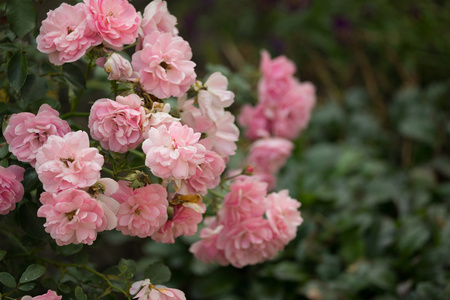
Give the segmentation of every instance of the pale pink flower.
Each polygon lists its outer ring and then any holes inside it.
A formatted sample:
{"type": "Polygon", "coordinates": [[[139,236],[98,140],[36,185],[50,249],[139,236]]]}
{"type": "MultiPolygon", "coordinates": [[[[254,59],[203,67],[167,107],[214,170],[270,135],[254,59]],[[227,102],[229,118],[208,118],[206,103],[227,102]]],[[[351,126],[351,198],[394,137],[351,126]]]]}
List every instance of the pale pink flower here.
{"type": "Polygon", "coordinates": [[[276,176],[272,173],[260,170],[255,170],[252,176],[250,177],[253,178],[255,180],[267,183],[267,190],[270,191],[274,189],[275,189],[277,180],[276,176]]]}
{"type": "Polygon", "coordinates": [[[96,62],[97,65],[105,69],[108,74],[108,80],[132,81],[133,82],[137,81],[138,76],[137,72],[133,72],[133,70],[130,62],[117,53],[112,53],[107,59],[104,57],[98,58],[96,62]]]}
{"type": "Polygon", "coordinates": [[[47,104],[43,104],[36,115],[26,112],[12,115],[4,133],[5,138],[9,146],[9,151],[15,155],[19,161],[28,162],[34,167],[36,163],[36,155],[38,151],[51,135],[62,136],[71,131],[69,124],[65,121],[59,118],[59,113],[47,104]]]}
{"type": "Polygon", "coordinates": [[[165,287],[167,286],[159,285],[152,285],[149,279],[144,280],[133,283],[129,291],[131,295],[136,295],[132,299],[145,300],[186,300],[185,294],[181,290],[170,288],[165,287]]]}
{"type": "Polygon", "coordinates": [[[151,235],[163,225],[168,220],[167,211],[168,203],[166,190],[160,184],[153,184],[143,187],[135,189],[128,187],[126,181],[119,181],[119,190],[111,196],[121,204],[117,215],[118,221],[116,229],[121,231],[125,235],[137,236],[141,238],[147,237],[151,235]]]}
{"type": "Polygon", "coordinates": [[[203,85],[203,86],[198,92],[198,99],[199,107],[202,112],[202,114],[208,116],[211,120],[215,120],[216,118],[221,116],[224,112],[224,108],[229,107],[234,101],[234,93],[227,90],[228,86],[228,81],[226,77],[219,72],[216,72],[211,75],[203,85]]]}
{"type": "Polygon", "coordinates": [[[40,200],[43,205],[39,208],[37,213],[38,217],[45,217],[46,221],[44,225],[46,233],[49,233],[59,246],[64,245],[81,243],[91,245],[97,236],[97,232],[100,232],[106,229],[107,221],[103,211],[99,203],[83,190],[70,189],[61,192],[57,194],[53,193],[45,192],[41,194],[40,200]]]}
{"type": "Polygon", "coordinates": [[[182,123],[187,125],[192,128],[196,132],[204,133],[211,129],[214,125],[214,121],[210,119],[202,113],[200,109],[195,106],[194,105],[195,100],[193,99],[186,100],[185,94],[183,97],[178,98],[178,108],[181,114],[181,119],[182,123]]]}
{"type": "Polygon", "coordinates": [[[100,178],[94,185],[86,189],[86,190],[92,197],[96,199],[103,210],[106,220],[107,224],[105,230],[111,230],[117,227],[117,215],[119,208],[120,204],[116,200],[111,197],[117,190],[119,186],[117,182],[112,179],[108,178],[100,178]]]}
{"type": "Polygon", "coordinates": [[[252,143],[249,150],[250,153],[248,159],[248,163],[253,166],[256,170],[260,170],[264,172],[271,173],[273,174],[279,171],[279,169],[285,165],[287,158],[291,155],[293,147],[294,147],[293,143],[289,140],[282,138],[272,137],[274,138],[270,138],[260,139],[252,143]]]}
{"type": "Polygon", "coordinates": [[[47,18],[43,21],[40,29],[40,33],[36,39],[38,50],[44,53],[48,53],[50,62],[56,65],[61,65],[67,62],[73,62],[83,57],[90,47],[97,45],[101,43],[101,39],[94,30],[89,27],[87,23],[86,14],[84,9],[85,5],[81,3],[71,6],[63,2],[61,6],[54,10],[50,10],[47,14],[47,18]]]}
{"type": "Polygon", "coordinates": [[[175,118],[169,114],[171,109],[170,105],[171,104],[167,103],[162,106],[154,103],[152,110],[150,112],[147,110],[145,121],[143,125],[143,135],[146,140],[148,137],[148,132],[152,126],[156,128],[160,126],[170,127],[171,123],[175,122],[179,122],[179,119],[175,118]]]}
{"type": "MultiPolygon", "coordinates": [[[[144,38],[145,36],[150,34],[155,31],[171,33],[172,35],[176,36],[178,32],[176,28],[177,21],[176,17],[169,13],[167,6],[167,2],[159,0],[153,0],[145,7],[140,30],[139,33],[140,38],[144,38]]],[[[141,44],[140,47],[138,50],[143,49],[141,44]]]]}
{"type": "Polygon", "coordinates": [[[239,138],[239,131],[238,127],[234,124],[235,118],[229,111],[225,111],[224,114],[214,121],[214,125],[206,133],[206,137],[200,141],[206,148],[208,150],[214,151],[223,157],[227,158],[232,155],[234,155],[237,148],[236,143],[239,138]]]}
{"type": "Polygon", "coordinates": [[[192,52],[188,43],[178,36],[174,37],[169,33],[161,33],[156,31],[144,37],[142,50],[135,52],[132,57],[132,64],[134,69],[139,73],[141,86],[147,92],[159,98],[167,98],[171,96],[178,97],[183,95],[195,81],[196,75],[194,69],[195,63],[191,61],[192,56],[192,52]]]}
{"type": "Polygon", "coordinates": [[[266,209],[266,201],[265,197],[267,193],[267,184],[263,182],[257,181],[250,178],[239,179],[239,178],[230,185],[230,192],[225,195],[223,205],[219,213],[220,223],[226,225],[235,224],[249,218],[261,217],[264,213],[266,209]]]}
{"type": "Polygon", "coordinates": [[[253,107],[249,105],[243,106],[239,115],[238,120],[241,126],[246,127],[246,137],[251,140],[255,140],[261,138],[265,138],[270,136],[271,124],[270,120],[266,117],[265,112],[265,106],[263,103],[259,103],[257,106],[253,107]]]}
{"type": "Polygon", "coordinates": [[[301,205],[297,200],[290,198],[287,190],[283,190],[277,193],[272,193],[267,196],[267,207],[266,216],[272,228],[277,235],[279,240],[285,245],[296,237],[297,228],[303,221],[298,210],[301,205]]]}
{"type": "Polygon", "coordinates": [[[100,177],[100,171],[104,162],[103,156],[99,154],[98,149],[89,147],[89,138],[86,132],[80,131],[67,133],[63,138],[55,135],[50,136],[47,141],[39,150],[36,156],[36,171],[40,180],[43,184],[44,189],[48,192],[55,192],[73,188],[84,188],[95,184],[100,177]]]}
{"type": "Polygon", "coordinates": [[[196,133],[189,127],[178,122],[172,122],[168,129],[166,126],[160,126],[157,128],[151,127],[148,133],[149,138],[144,141],[142,148],[146,155],[146,159],[145,163],[151,170],[154,175],[166,179],[187,179],[194,175],[198,166],[204,162],[206,150],[204,146],[198,143],[200,137],[200,133],[196,133]]]}
{"type": "Polygon", "coordinates": [[[124,153],[131,149],[135,148],[143,141],[142,128],[145,121],[145,113],[144,109],[141,105],[142,99],[135,93],[125,97],[117,96],[116,101],[104,98],[97,100],[91,108],[89,119],[89,127],[91,131],[91,136],[100,142],[101,146],[105,149],[120,153],[124,153]]]}
{"type": "Polygon", "coordinates": [[[11,211],[15,209],[17,203],[22,200],[24,193],[24,186],[19,182],[23,180],[23,176],[25,169],[16,165],[12,165],[6,168],[0,166],[0,215],[6,215],[11,211]]]}
{"type": "Polygon", "coordinates": [[[272,133],[275,136],[291,139],[295,139],[298,135],[307,125],[309,121],[311,112],[315,104],[316,99],[315,92],[315,86],[308,82],[306,83],[297,83],[279,100],[277,105],[273,110],[272,133]]]}
{"type": "Polygon", "coordinates": [[[186,194],[195,194],[206,195],[209,189],[213,189],[219,184],[220,180],[220,176],[225,169],[225,161],[216,153],[212,151],[207,151],[205,155],[205,159],[204,163],[200,164],[193,176],[186,180],[184,180],[183,185],[187,189],[183,192],[186,194]]]}
{"type": "Polygon", "coordinates": [[[206,206],[201,202],[197,203],[197,204],[200,211],[193,209],[182,204],[174,206],[172,218],[165,223],[160,229],[151,236],[152,239],[158,242],[167,243],[174,243],[176,238],[182,235],[186,236],[190,236],[194,235],[197,231],[197,226],[202,220],[203,214],[206,210],[206,206]]]}
{"type": "Polygon", "coordinates": [[[288,91],[290,90],[294,82],[293,74],[295,73],[296,69],[295,64],[284,56],[280,56],[271,60],[269,53],[264,50],[261,54],[262,57],[260,65],[260,69],[263,75],[258,85],[258,92],[260,101],[264,102],[267,101],[276,101],[288,91]]]}
{"type": "Polygon", "coordinates": [[[92,30],[96,31],[101,37],[105,46],[109,47],[115,50],[121,50],[125,44],[133,44],[138,36],[138,30],[141,22],[141,18],[133,6],[126,0],[84,0],[87,17],[87,21],[92,30]]]}
{"type": "Polygon", "coordinates": [[[24,296],[20,299],[23,300],[61,300],[62,298],[62,296],[58,296],[55,291],[49,290],[47,290],[49,291],[45,294],[38,296],[33,297],[29,296],[24,296]]]}
{"type": "Polygon", "coordinates": [[[249,265],[253,265],[264,261],[273,258],[277,253],[280,248],[279,242],[274,240],[275,236],[273,231],[268,221],[260,217],[258,218],[250,218],[246,219],[242,222],[225,226],[224,227],[218,237],[217,244],[218,249],[223,250],[226,258],[234,267],[239,268],[249,265]]]}
{"type": "Polygon", "coordinates": [[[217,248],[217,240],[220,233],[224,227],[223,225],[219,225],[216,217],[208,217],[203,221],[208,227],[201,229],[199,235],[201,239],[190,246],[189,251],[194,254],[195,257],[201,261],[206,264],[211,263],[215,261],[219,263],[220,265],[225,266],[229,264],[228,260],[225,258],[224,251],[217,248]]]}

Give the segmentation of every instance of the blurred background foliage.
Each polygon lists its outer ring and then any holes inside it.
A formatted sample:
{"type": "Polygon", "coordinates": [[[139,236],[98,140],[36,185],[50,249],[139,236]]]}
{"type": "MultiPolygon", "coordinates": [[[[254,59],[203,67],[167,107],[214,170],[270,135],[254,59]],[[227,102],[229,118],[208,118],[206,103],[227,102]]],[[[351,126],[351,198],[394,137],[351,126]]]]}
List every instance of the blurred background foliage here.
{"type": "MultiPolygon", "coordinates": [[[[137,274],[142,274],[144,264],[161,259],[172,269],[172,280],[166,285],[182,289],[189,299],[210,299],[229,300],[252,299],[274,300],[289,299],[331,300],[338,299],[374,299],[379,300],[402,299],[450,299],[450,100],[449,70],[450,62],[450,1],[327,0],[278,0],[243,1],[204,0],[192,1],[168,0],[169,11],[177,17],[180,35],[191,44],[200,79],[213,70],[221,70],[228,76],[237,102],[232,108],[236,114],[243,103],[255,103],[260,48],[266,49],[274,56],[285,55],[296,63],[300,80],[313,82],[317,86],[318,102],[309,127],[296,142],[295,152],[279,176],[279,189],[289,188],[291,196],[302,203],[301,211],[305,222],[299,227],[297,239],[291,242],[283,253],[268,263],[241,269],[205,265],[193,259],[187,248],[196,238],[180,239],[175,245],[165,245],[112,233],[103,235],[102,247],[85,247],[68,256],[69,261],[86,254],[101,272],[119,262],[120,258],[136,260],[137,274]],[[104,254],[104,244],[110,250],[104,254]]],[[[44,97],[64,112],[65,99],[70,90],[61,86],[57,95],[28,93],[26,88],[21,98],[12,106],[5,103],[8,99],[2,98],[0,113],[10,113],[32,107],[44,97]]],[[[45,18],[45,13],[59,5],[58,1],[37,1],[38,20],[45,18]]],[[[41,62],[33,76],[48,72],[45,57],[30,51],[26,55],[41,62]]],[[[95,79],[82,99],[87,103],[104,88],[95,79]]],[[[83,85],[72,70],[65,69],[65,85],[83,85]]],[[[26,78],[25,87],[48,86],[38,78],[26,78]]],[[[4,48],[1,73],[6,71],[5,62],[12,56],[4,48]]],[[[137,9],[142,11],[148,1],[132,0],[137,9]]],[[[1,39],[8,42],[9,36],[4,34],[1,39]]],[[[97,78],[105,78],[105,74],[96,74],[97,78]]],[[[245,155],[241,151],[235,160],[245,155]]]]}

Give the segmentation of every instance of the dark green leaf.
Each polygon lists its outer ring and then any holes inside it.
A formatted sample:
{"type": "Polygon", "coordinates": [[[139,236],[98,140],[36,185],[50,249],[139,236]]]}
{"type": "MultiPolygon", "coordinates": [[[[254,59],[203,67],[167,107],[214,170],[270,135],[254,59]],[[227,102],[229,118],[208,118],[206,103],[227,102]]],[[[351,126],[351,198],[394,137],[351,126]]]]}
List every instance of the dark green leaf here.
{"type": "Polygon", "coordinates": [[[47,91],[47,82],[44,78],[35,76],[34,74],[29,74],[27,77],[25,82],[20,92],[23,99],[26,103],[30,103],[44,97],[47,91]]]}
{"type": "Polygon", "coordinates": [[[118,266],[121,273],[123,274],[128,278],[136,272],[136,264],[134,260],[128,259],[124,259],[122,258],[119,263],[119,266],[118,266]]]}
{"type": "Polygon", "coordinates": [[[55,246],[56,250],[55,248],[57,254],[60,255],[66,256],[75,254],[82,250],[83,248],[83,244],[69,244],[71,245],[59,246],[55,246]]]}
{"type": "Polygon", "coordinates": [[[86,88],[86,84],[83,72],[81,70],[79,67],[73,64],[64,64],[63,67],[63,73],[68,82],[80,89],[84,89],[86,88]]]}
{"type": "Polygon", "coordinates": [[[77,253],[75,259],[76,264],[81,265],[82,265],[86,264],[89,258],[89,256],[86,251],[81,251],[77,253]]]}
{"type": "Polygon", "coordinates": [[[31,283],[26,283],[22,285],[19,286],[19,290],[25,291],[29,291],[33,289],[36,285],[37,284],[33,283],[29,282],[31,283]]]}
{"type": "Polygon", "coordinates": [[[8,80],[11,86],[17,91],[19,91],[23,85],[26,79],[27,75],[28,66],[26,58],[24,54],[20,50],[13,55],[8,63],[7,72],[8,80]]]}
{"type": "Polygon", "coordinates": [[[161,284],[166,282],[170,280],[171,276],[171,272],[169,268],[161,262],[155,262],[147,267],[144,271],[144,276],[145,278],[149,278],[153,285],[154,284],[161,284]]]}
{"type": "Polygon", "coordinates": [[[44,266],[35,264],[33,264],[29,266],[28,267],[22,275],[19,281],[19,283],[24,283],[32,281],[37,279],[43,275],[46,271],[46,269],[44,266]]]}
{"type": "Polygon", "coordinates": [[[81,287],[80,288],[79,286],[75,288],[75,295],[77,300],[87,300],[87,296],[86,295],[83,291],[81,287]]]}
{"type": "Polygon", "coordinates": [[[3,260],[4,257],[6,256],[7,252],[3,250],[0,250],[0,261],[3,260]]]}
{"type": "Polygon", "coordinates": [[[58,284],[58,289],[61,291],[66,294],[70,292],[70,287],[67,285],[63,283],[59,283],[61,284],[58,284]]]}
{"type": "MultiPolygon", "coordinates": [[[[9,149],[8,144],[4,144],[4,145],[0,147],[0,159],[5,158],[9,152],[9,149]]],[[[5,143],[5,139],[4,138],[0,138],[0,143],[5,143]]]]}
{"type": "MultiPolygon", "coordinates": [[[[21,226],[28,235],[36,239],[44,239],[48,237],[48,234],[45,232],[43,224],[45,223],[45,219],[37,217],[38,204],[28,201],[23,204],[19,209],[19,221],[21,226]]],[[[28,175],[26,179],[31,181],[30,177],[33,176],[29,173],[33,173],[33,171],[28,171],[28,175]]]]}
{"type": "Polygon", "coordinates": [[[10,274],[6,272],[0,272],[0,282],[4,285],[11,288],[15,288],[16,286],[16,282],[13,276],[10,274]]]}
{"type": "Polygon", "coordinates": [[[33,4],[30,0],[8,0],[7,7],[7,15],[10,28],[15,34],[21,38],[35,27],[37,14],[33,4]]]}
{"type": "Polygon", "coordinates": [[[7,51],[17,51],[19,49],[16,45],[12,44],[0,43],[0,49],[7,51]]]}

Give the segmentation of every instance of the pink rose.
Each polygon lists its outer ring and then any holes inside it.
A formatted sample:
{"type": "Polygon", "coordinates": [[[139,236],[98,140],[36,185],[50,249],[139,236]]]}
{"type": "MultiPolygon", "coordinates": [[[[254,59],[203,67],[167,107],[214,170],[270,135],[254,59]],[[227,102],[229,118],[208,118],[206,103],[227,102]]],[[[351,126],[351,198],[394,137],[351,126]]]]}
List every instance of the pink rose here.
{"type": "Polygon", "coordinates": [[[89,139],[87,133],[82,131],[71,132],[62,137],[54,135],[49,137],[46,143],[39,150],[36,156],[36,171],[40,180],[43,184],[44,189],[48,192],[56,192],[73,188],[84,188],[95,184],[100,177],[100,171],[104,162],[103,156],[99,154],[98,149],[89,147],[89,139]]]}
{"type": "Polygon", "coordinates": [[[202,89],[198,90],[198,99],[199,107],[203,115],[208,116],[211,120],[215,120],[219,116],[223,115],[224,111],[224,108],[229,107],[234,101],[234,93],[227,90],[228,86],[228,81],[226,77],[219,72],[216,72],[211,75],[203,85],[202,89]]]}
{"type": "Polygon", "coordinates": [[[175,122],[179,122],[179,119],[175,118],[169,114],[171,109],[169,102],[161,106],[159,103],[154,103],[153,107],[151,111],[147,110],[145,121],[143,125],[143,135],[146,140],[148,137],[148,132],[152,126],[156,128],[160,126],[170,127],[171,123],[175,122]]]}
{"type": "Polygon", "coordinates": [[[185,194],[195,194],[206,195],[209,189],[213,189],[219,184],[220,180],[220,176],[225,169],[225,162],[219,155],[212,151],[207,151],[205,155],[205,159],[204,163],[200,164],[193,176],[183,182],[186,188],[185,194]]]}
{"type": "Polygon", "coordinates": [[[142,99],[134,93],[126,97],[118,96],[115,101],[105,98],[97,100],[91,108],[89,119],[89,127],[91,131],[91,136],[100,142],[101,146],[105,149],[120,153],[124,153],[131,149],[135,148],[143,141],[142,129],[145,119],[145,113],[144,109],[141,105],[142,99]]]}
{"type": "Polygon", "coordinates": [[[192,128],[196,132],[204,133],[211,129],[214,125],[214,121],[207,116],[202,113],[200,109],[195,106],[194,105],[195,100],[193,99],[186,100],[186,96],[178,98],[178,107],[180,111],[181,115],[181,119],[182,123],[187,125],[192,128]]]}
{"type": "Polygon", "coordinates": [[[134,73],[130,62],[117,53],[112,53],[107,59],[104,57],[97,59],[96,64],[101,67],[104,68],[107,73],[109,73],[108,80],[133,81],[132,82],[137,81],[138,75],[135,71],[134,73]]]}
{"type": "Polygon", "coordinates": [[[61,65],[67,62],[72,62],[77,60],[84,56],[88,49],[93,46],[97,45],[101,43],[101,39],[94,30],[91,30],[87,23],[86,14],[84,10],[85,5],[81,3],[71,6],[63,2],[61,6],[54,10],[50,10],[47,14],[47,18],[43,21],[40,29],[40,33],[36,39],[37,45],[37,49],[42,52],[49,54],[49,60],[56,65],[61,65]]]}
{"type": "Polygon", "coordinates": [[[49,291],[45,294],[38,296],[35,297],[27,296],[22,297],[21,300],[61,300],[62,298],[62,296],[58,296],[55,291],[49,290],[47,290],[49,291]]]}
{"type": "Polygon", "coordinates": [[[87,21],[92,30],[98,33],[102,38],[105,45],[115,50],[120,51],[125,44],[133,44],[137,37],[141,19],[134,7],[126,0],[84,0],[87,17],[87,21]]]}
{"type": "Polygon", "coordinates": [[[130,294],[136,296],[132,299],[145,300],[186,300],[185,294],[181,290],[169,288],[165,286],[161,285],[152,285],[149,279],[144,280],[133,283],[130,289],[130,294]]]}
{"type": "Polygon", "coordinates": [[[17,203],[22,200],[24,193],[24,188],[20,181],[22,181],[25,170],[24,168],[14,165],[12,165],[6,168],[0,166],[0,215],[6,215],[11,211],[15,209],[17,203]]]}
{"type": "Polygon", "coordinates": [[[150,236],[164,224],[168,220],[167,211],[168,203],[166,190],[161,185],[153,184],[141,188],[133,189],[128,187],[126,181],[119,181],[119,190],[111,196],[121,204],[117,214],[118,222],[116,229],[122,231],[123,234],[142,238],[150,236]]]}
{"type": "Polygon", "coordinates": [[[191,61],[192,56],[192,52],[188,43],[178,36],[174,37],[169,33],[161,33],[156,31],[144,37],[142,50],[135,52],[132,57],[132,64],[134,69],[139,73],[141,86],[145,91],[154,95],[159,98],[167,98],[171,96],[178,97],[183,95],[195,81],[196,75],[194,69],[195,63],[191,61]]]}
{"type": "Polygon", "coordinates": [[[190,236],[194,235],[197,231],[197,226],[202,220],[203,214],[206,210],[206,206],[201,202],[197,204],[200,211],[193,209],[182,204],[174,206],[173,214],[172,218],[165,223],[160,229],[151,236],[152,239],[158,242],[165,243],[174,243],[176,238],[182,235],[186,236],[190,236]]]}
{"type": "Polygon", "coordinates": [[[46,222],[44,225],[46,233],[49,233],[59,246],[63,245],[84,243],[85,244],[91,245],[97,236],[97,232],[100,232],[106,229],[107,221],[103,211],[99,203],[83,190],[69,189],[56,194],[47,192],[42,193],[40,200],[43,205],[39,208],[37,213],[38,217],[46,217],[46,222]]]}
{"type": "Polygon", "coordinates": [[[266,202],[265,198],[267,191],[267,184],[263,182],[258,181],[251,179],[236,179],[230,186],[230,192],[225,195],[223,205],[219,213],[220,223],[224,225],[235,224],[249,218],[261,217],[264,213],[266,209],[266,202]]]}
{"type": "Polygon", "coordinates": [[[271,173],[273,174],[279,171],[279,169],[285,165],[287,158],[291,155],[294,144],[289,140],[275,137],[273,138],[259,139],[251,144],[249,151],[248,163],[253,166],[256,170],[260,170],[264,172],[271,173]]]}
{"type": "Polygon", "coordinates": [[[246,133],[246,137],[251,140],[255,140],[261,138],[270,137],[271,124],[270,120],[265,116],[265,105],[260,102],[257,106],[253,107],[249,105],[243,106],[239,115],[238,120],[240,125],[247,128],[246,133]]]}
{"type": "Polygon", "coordinates": [[[274,239],[275,235],[268,221],[261,218],[250,218],[239,223],[233,224],[224,227],[219,235],[217,242],[217,248],[223,250],[226,258],[234,267],[239,268],[249,265],[257,264],[274,257],[277,253],[279,249],[279,243],[274,239]]]}
{"type": "Polygon", "coordinates": [[[100,178],[94,185],[84,190],[97,200],[103,211],[107,224],[104,230],[111,230],[117,227],[117,215],[119,208],[119,204],[116,200],[111,197],[117,190],[119,186],[117,182],[112,179],[108,178],[100,178]]]}
{"type": "Polygon", "coordinates": [[[298,210],[301,205],[297,200],[290,198],[287,190],[283,190],[277,193],[272,193],[267,196],[267,207],[266,216],[272,228],[277,235],[279,240],[285,245],[296,237],[297,228],[303,221],[298,210]]]}
{"type": "Polygon", "coordinates": [[[43,104],[40,108],[37,115],[26,112],[12,115],[4,133],[5,138],[9,146],[9,150],[17,157],[19,161],[28,162],[34,167],[36,163],[36,155],[38,151],[47,140],[49,136],[55,135],[61,137],[71,131],[69,124],[65,121],[59,118],[59,113],[47,104],[43,104]]]}
{"type": "Polygon", "coordinates": [[[146,156],[145,164],[149,167],[154,175],[166,179],[188,179],[194,175],[198,166],[204,162],[205,158],[206,150],[204,146],[198,143],[200,137],[200,133],[196,133],[189,127],[178,122],[172,122],[168,129],[166,126],[160,126],[157,128],[151,127],[148,133],[148,137],[143,143],[142,148],[146,156]]]}
{"type": "Polygon", "coordinates": [[[228,260],[225,257],[224,251],[217,248],[217,240],[219,235],[224,227],[223,225],[218,225],[216,217],[207,217],[204,222],[204,223],[209,226],[202,229],[199,234],[201,240],[196,242],[190,246],[189,251],[194,254],[194,256],[205,264],[214,262],[215,261],[219,263],[220,265],[225,266],[229,264],[228,260]]]}

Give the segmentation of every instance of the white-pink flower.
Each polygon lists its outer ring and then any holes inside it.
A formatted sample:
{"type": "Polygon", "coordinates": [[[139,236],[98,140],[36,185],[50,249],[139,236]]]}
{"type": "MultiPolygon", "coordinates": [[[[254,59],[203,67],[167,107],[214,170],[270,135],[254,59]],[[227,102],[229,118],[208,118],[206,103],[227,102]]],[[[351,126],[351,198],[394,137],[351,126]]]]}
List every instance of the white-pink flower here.
{"type": "Polygon", "coordinates": [[[0,215],[6,215],[11,211],[15,209],[17,203],[22,200],[24,193],[24,188],[20,181],[22,181],[25,170],[24,168],[14,165],[12,165],[6,168],[0,166],[0,215]]]}
{"type": "Polygon", "coordinates": [[[130,62],[117,53],[112,53],[107,59],[104,57],[98,58],[96,62],[97,65],[105,69],[108,74],[108,80],[132,81],[133,82],[137,81],[138,76],[137,72],[133,72],[133,70],[130,62]]]}
{"type": "Polygon", "coordinates": [[[301,205],[298,201],[289,197],[288,190],[283,190],[277,193],[272,193],[267,196],[267,209],[265,213],[268,220],[272,228],[278,237],[283,246],[295,238],[297,230],[297,228],[303,221],[298,210],[301,205]]]}
{"type": "Polygon", "coordinates": [[[158,242],[167,243],[174,243],[176,238],[182,235],[186,236],[190,236],[194,235],[197,231],[198,224],[202,221],[203,214],[206,210],[206,206],[201,201],[197,204],[200,211],[194,209],[182,204],[173,206],[173,213],[172,218],[165,223],[160,229],[151,236],[152,239],[158,242]]]}
{"type": "Polygon", "coordinates": [[[143,135],[145,139],[148,138],[148,132],[152,126],[156,128],[160,126],[164,126],[169,127],[171,123],[180,121],[178,119],[173,117],[170,113],[171,108],[169,102],[163,105],[159,105],[159,103],[154,103],[152,110],[147,112],[145,121],[143,125],[143,135]]]}
{"type": "Polygon", "coordinates": [[[94,30],[103,40],[103,42],[106,46],[119,51],[126,44],[133,44],[138,36],[138,30],[141,22],[141,18],[132,5],[126,0],[84,0],[87,17],[87,21],[92,30],[94,30]]]}
{"type": "Polygon", "coordinates": [[[131,149],[135,148],[143,141],[142,128],[145,121],[145,110],[141,105],[142,99],[135,93],[125,97],[117,96],[116,101],[105,98],[97,100],[91,108],[89,119],[89,126],[92,137],[100,142],[101,146],[105,149],[120,153],[124,153],[131,149]]]}
{"type": "Polygon", "coordinates": [[[251,140],[256,140],[256,139],[269,137],[271,134],[271,123],[270,119],[266,115],[266,105],[263,103],[259,103],[257,106],[253,107],[249,105],[245,105],[243,106],[239,115],[238,120],[241,126],[246,127],[246,137],[251,140]]]}
{"type": "Polygon", "coordinates": [[[149,279],[144,280],[133,283],[130,289],[130,294],[136,296],[132,299],[145,300],[186,300],[185,294],[181,290],[170,288],[165,287],[167,286],[159,285],[152,285],[149,279]]]}
{"type": "Polygon", "coordinates": [[[47,18],[43,21],[40,29],[40,33],[36,39],[37,45],[37,49],[42,52],[49,54],[49,60],[56,65],[61,65],[67,62],[72,62],[77,60],[84,56],[88,49],[93,46],[100,44],[101,40],[97,33],[88,26],[85,11],[85,5],[81,3],[71,6],[63,2],[61,6],[54,10],[50,10],[47,14],[47,18]]]}
{"type": "Polygon", "coordinates": [[[226,258],[234,267],[239,268],[249,265],[260,263],[275,256],[280,248],[279,242],[275,239],[274,233],[267,219],[260,218],[248,218],[242,222],[225,226],[218,237],[217,244],[218,249],[223,250],[226,258]]]}
{"type": "Polygon", "coordinates": [[[220,180],[220,176],[225,169],[225,162],[218,154],[213,151],[207,151],[205,155],[205,159],[204,163],[200,164],[193,176],[186,180],[184,180],[183,185],[187,189],[183,192],[186,194],[195,194],[206,195],[209,189],[213,189],[219,184],[220,180]]]}
{"type": "Polygon", "coordinates": [[[28,162],[34,167],[36,162],[36,155],[38,151],[51,135],[63,136],[71,131],[69,124],[65,121],[59,118],[59,113],[47,104],[43,104],[36,115],[26,112],[24,112],[12,115],[4,133],[5,138],[9,146],[9,151],[15,155],[19,161],[28,162]]]}
{"type": "Polygon", "coordinates": [[[192,52],[188,43],[178,36],[174,37],[169,33],[162,33],[155,31],[145,37],[142,44],[142,50],[135,52],[132,57],[132,65],[135,71],[139,72],[140,84],[145,91],[159,98],[167,98],[171,96],[178,97],[183,95],[195,81],[196,75],[194,69],[195,63],[191,61],[192,56],[192,52]]]}
{"type": "Polygon", "coordinates": [[[166,190],[160,184],[153,184],[143,187],[135,189],[128,187],[126,181],[119,181],[119,190],[111,196],[121,204],[117,214],[118,222],[116,229],[121,231],[125,235],[137,236],[142,238],[150,236],[164,224],[168,220],[167,211],[168,203],[166,190]]]}
{"type": "Polygon", "coordinates": [[[100,232],[106,229],[107,221],[102,208],[96,200],[83,190],[69,189],[56,194],[47,192],[41,194],[40,200],[43,205],[39,208],[37,213],[38,217],[43,217],[47,219],[44,225],[46,233],[49,233],[59,246],[64,245],[81,243],[91,245],[97,236],[97,232],[100,232]]]}
{"type": "Polygon", "coordinates": [[[49,137],[47,141],[39,150],[36,156],[36,171],[40,180],[43,184],[44,189],[49,192],[56,192],[73,188],[84,188],[95,184],[100,177],[100,171],[104,162],[103,156],[99,154],[98,149],[89,147],[89,138],[86,132],[80,131],[67,133],[64,137],[53,135],[49,137]]]}
{"type": "Polygon", "coordinates": [[[203,85],[203,86],[198,92],[198,99],[199,107],[202,112],[202,114],[208,116],[211,120],[215,120],[219,116],[223,115],[224,111],[224,108],[229,107],[234,101],[234,93],[227,90],[228,86],[228,81],[226,77],[219,72],[216,72],[211,75],[203,85]]]}
{"type": "Polygon", "coordinates": [[[181,114],[181,122],[187,125],[192,128],[196,132],[204,133],[211,129],[214,125],[214,121],[207,116],[202,113],[200,109],[194,106],[195,99],[191,99],[187,100],[185,95],[182,97],[178,98],[178,108],[181,114]]]}
{"type": "Polygon", "coordinates": [[[151,127],[148,133],[148,137],[143,143],[142,148],[146,155],[146,159],[145,163],[151,170],[154,175],[166,179],[187,179],[194,175],[198,166],[204,162],[205,158],[206,150],[204,146],[198,143],[200,137],[200,133],[196,133],[189,127],[178,122],[172,122],[168,129],[166,126],[160,126],[157,128],[151,127]]]}
{"type": "Polygon", "coordinates": [[[33,297],[29,296],[24,296],[20,299],[23,300],[61,300],[62,298],[62,296],[58,296],[55,291],[49,290],[47,290],[49,291],[45,294],[38,296],[33,297]]]}
{"type": "Polygon", "coordinates": [[[259,139],[251,144],[249,151],[248,163],[253,166],[257,170],[261,170],[261,171],[273,174],[279,171],[279,169],[285,165],[287,159],[291,154],[294,146],[291,141],[283,138],[278,138],[274,137],[274,138],[259,139]]]}
{"type": "Polygon", "coordinates": [[[164,32],[170,33],[175,36],[178,32],[176,28],[177,21],[176,17],[169,13],[167,6],[167,2],[159,0],[153,0],[145,7],[141,25],[140,36],[144,37],[150,34],[155,31],[164,32]]]}
{"type": "Polygon", "coordinates": [[[234,224],[250,218],[254,218],[261,217],[264,213],[266,209],[266,201],[265,197],[267,193],[267,183],[245,178],[235,180],[230,186],[230,192],[225,195],[223,205],[219,213],[220,223],[225,225],[234,224]]]}
{"type": "Polygon", "coordinates": [[[110,178],[100,178],[94,185],[86,189],[86,190],[91,196],[97,200],[103,211],[107,224],[105,228],[107,230],[111,230],[117,227],[117,215],[119,208],[119,204],[116,200],[111,197],[117,190],[119,186],[117,182],[110,178]]]}

